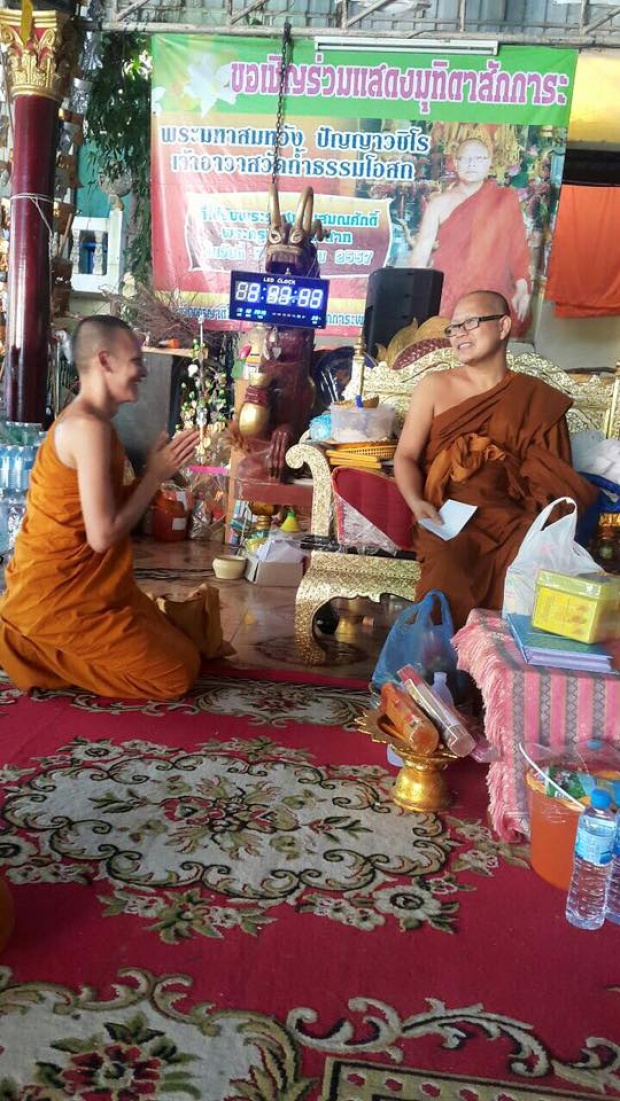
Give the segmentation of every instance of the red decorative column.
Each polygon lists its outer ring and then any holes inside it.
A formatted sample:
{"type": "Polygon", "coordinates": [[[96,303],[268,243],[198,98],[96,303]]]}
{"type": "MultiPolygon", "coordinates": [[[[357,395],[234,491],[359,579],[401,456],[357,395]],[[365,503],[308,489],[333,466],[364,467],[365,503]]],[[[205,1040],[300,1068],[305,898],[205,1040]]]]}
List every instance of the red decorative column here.
{"type": "Polygon", "coordinates": [[[8,297],[5,371],[7,415],[12,420],[39,422],[45,417],[50,317],[50,251],[54,196],[55,163],[58,132],[58,108],[66,91],[77,50],[78,38],[70,16],[53,11],[34,12],[28,0],[23,0],[22,11],[0,10],[0,42],[4,45],[9,93],[14,113],[14,137],[8,268],[8,297]]]}

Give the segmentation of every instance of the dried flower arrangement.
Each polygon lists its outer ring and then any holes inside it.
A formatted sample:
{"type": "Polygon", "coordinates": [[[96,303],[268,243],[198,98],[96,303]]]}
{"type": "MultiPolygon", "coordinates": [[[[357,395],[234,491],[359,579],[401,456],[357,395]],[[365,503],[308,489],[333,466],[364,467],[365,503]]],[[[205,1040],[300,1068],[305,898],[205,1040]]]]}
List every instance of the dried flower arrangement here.
{"type": "MultiPolygon", "coordinates": [[[[200,333],[200,327],[196,307],[182,305],[177,292],[158,292],[145,283],[135,281],[131,275],[125,275],[121,293],[108,293],[106,297],[110,305],[111,312],[121,317],[144,336],[145,343],[153,347],[192,348],[200,333]]],[[[209,349],[217,352],[223,334],[210,332],[205,334],[205,341],[209,349]]]]}

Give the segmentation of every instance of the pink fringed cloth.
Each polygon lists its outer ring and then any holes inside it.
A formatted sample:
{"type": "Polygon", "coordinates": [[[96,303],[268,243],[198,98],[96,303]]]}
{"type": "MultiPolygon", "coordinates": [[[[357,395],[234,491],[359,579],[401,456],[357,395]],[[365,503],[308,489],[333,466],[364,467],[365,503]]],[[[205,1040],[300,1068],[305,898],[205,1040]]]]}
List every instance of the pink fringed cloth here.
{"type": "Polygon", "coordinates": [[[527,766],[518,746],[536,743],[557,748],[572,747],[596,737],[620,745],[620,676],[594,674],[527,665],[522,659],[508,627],[497,612],[474,609],[453,640],[458,656],[459,668],[469,673],[479,687],[484,701],[486,737],[499,754],[499,759],[489,765],[488,780],[491,822],[501,839],[512,841],[527,832],[528,810],[525,776],[527,766]]]}

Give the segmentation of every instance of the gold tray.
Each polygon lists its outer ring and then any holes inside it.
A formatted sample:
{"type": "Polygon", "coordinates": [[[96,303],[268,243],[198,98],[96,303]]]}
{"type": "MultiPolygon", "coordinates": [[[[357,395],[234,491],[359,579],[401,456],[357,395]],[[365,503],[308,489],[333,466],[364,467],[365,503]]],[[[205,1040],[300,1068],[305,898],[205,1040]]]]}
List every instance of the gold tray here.
{"type": "Polygon", "coordinates": [[[446,809],[451,804],[451,796],[443,774],[446,768],[458,758],[444,746],[440,746],[433,754],[426,756],[415,753],[398,735],[387,717],[376,709],[370,709],[354,722],[360,731],[370,736],[374,742],[390,746],[404,762],[396,778],[392,795],[394,802],[405,810],[413,812],[434,812],[446,809]]]}
{"type": "Polygon", "coordinates": [[[393,457],[397,447],[397,441],[392,442],[383,440],[385,441],[348,442],[335,442],[329,444],[329,451],[336,453],[347,453],[353,456],[367,456],[379,459],[389,459],[393,457]]]}

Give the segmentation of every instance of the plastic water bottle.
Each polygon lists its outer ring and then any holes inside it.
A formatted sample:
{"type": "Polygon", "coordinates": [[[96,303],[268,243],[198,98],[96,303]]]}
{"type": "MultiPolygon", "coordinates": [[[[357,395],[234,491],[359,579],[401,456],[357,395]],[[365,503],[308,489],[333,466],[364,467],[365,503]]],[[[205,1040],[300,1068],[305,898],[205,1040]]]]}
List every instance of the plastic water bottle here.
{"type": "Polygon", "coordinates": [[[9,505],[7,497],[1,489],[0,491],[0,554],[4,554],[9,548],[9,527],[8,523],[9,511],[9,505]]]}
{"type": "Polygon", "coordinates": [[[9,488],[10,480],[10,476],[11,454],[8,445],[2,444],[0,447],[0,491],[6,492],[9,488]]]}
{"type": "Polygon", "coordinates": [[[612,866],[613,847],[616,828],[615,816],[611,810],[611,795],[606,791],[596,788],[591,793],[590,804],[580,815],[575,845],[573,873],[566,904],[566,919],[573,925],[581,929],[594,930],[599,928],[604,924],[612,866]]]}
{"type": "MultiPolygon", "coordinates": [[[[606,919],[612,922],[620,925],[620,811],[616,817],[616,829],[614,841],[612,868],[607,902],[606,919]]],[[[617,803],[619,796],[615,795],[617,803]]]]}
{"type": "Polygon", "coordinates": [[[25,512],[25,501],[23,496],[18,494],[13,494],[7,498],[8,512],[7,518],[8,534],[8,546],[11,551],[14,549],[15,543],[25,512]]]}
{"type": "Polygon", "coordinates": [[[436,671],[434,674],[432,688],[434,693],[450,707],[455,708],[454,700],[447,683],[447,673],[444,671],[436,671]]]}

